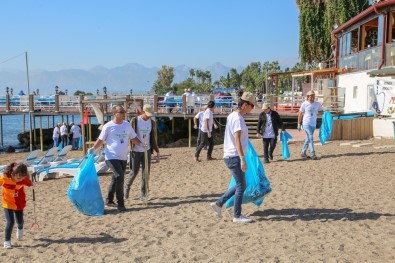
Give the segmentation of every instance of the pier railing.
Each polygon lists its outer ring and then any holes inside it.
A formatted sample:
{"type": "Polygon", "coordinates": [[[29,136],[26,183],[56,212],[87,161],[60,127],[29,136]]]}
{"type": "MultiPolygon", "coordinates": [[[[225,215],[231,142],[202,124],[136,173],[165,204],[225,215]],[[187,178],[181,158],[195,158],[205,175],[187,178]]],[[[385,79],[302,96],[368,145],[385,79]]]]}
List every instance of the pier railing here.
{"type": "MultiPolygon", "coordinates": [[[[169,97],[154,95],[124,95],[73,96],[62,95],[44,96],[27,95],[21,96],[0,96],[0,111],[5,112],[80,112],[80,106],[83,101],[89,101],[84,104],[90,108],[89,103],[98,103],[105,113],[110,114],[113,105],[121,103],[123,101],[128,101],[128,105],[125,105],[129,112],[136,112],[142,109],[144,104],[150,104],[158,114],[194,114],[205,109],[207,103],[211,100],[215,102],[215,114],[228,114],[237,108],[238,99],[237,96],[217,96],[214,94],[202,94],[194,96],[175,96],[169,97]]],[[[274,110],[286,112],[297,112],[305,99],[300,93],[295,94],[271,95],[266,95],[260,100],[256,101],[257,109],[261,107],[263,103],[268,103],[274,110]]],[[[325,107],[334,112],[342,112],[344,105],[344,99],[334,96],[317,96],[317,100],[325,107]]]]}

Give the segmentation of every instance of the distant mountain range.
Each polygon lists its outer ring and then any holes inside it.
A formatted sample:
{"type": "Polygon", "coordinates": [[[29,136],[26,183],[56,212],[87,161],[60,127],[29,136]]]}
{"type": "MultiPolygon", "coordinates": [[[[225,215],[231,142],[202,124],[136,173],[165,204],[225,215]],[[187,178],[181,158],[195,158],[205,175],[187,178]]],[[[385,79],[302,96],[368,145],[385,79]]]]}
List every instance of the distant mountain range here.
{"type": "MultiPolygon", "coordinates": [[[[103,94],[103,87],[106,86],[108,94],[119,93],[129,93],[132,88],[134,94],[145,93],[150,91],[156,79],[157,71],[161,69],[157,67],[148,68],[142,65],[134,63],[130,63],[123,66],[110,69],[102,66],[97,66],[89,70],[73,69],[68,69],[56,71],[38,70],[33,70],[29,72],[30,92],[39,90],[40,95],[50,95],[55,93],[54,87],[58,86],[60,91],[68,90],[69,95],[73,94],[77,90],[94,93],[95,95],[98,89],[100,94],[103,94]]],[[[27,80],[25,71],[11,70],[0,70],[0,95],[5,94],[6,87],[13,88],[15,96],[21,89],[27,94],[27,80]]],[[[219,62],[200,70],[211,72],[213,82],[222,76],[226,76],[231,68],[223,65],[219,62]]],[[[191,67],[184,65],[174,67],[175,77],[173,83],[178,83],[189,77],[189,71],[191,67]]],[[[238,66],[237,71],[241,72],[243,68],[238,66]]]]}

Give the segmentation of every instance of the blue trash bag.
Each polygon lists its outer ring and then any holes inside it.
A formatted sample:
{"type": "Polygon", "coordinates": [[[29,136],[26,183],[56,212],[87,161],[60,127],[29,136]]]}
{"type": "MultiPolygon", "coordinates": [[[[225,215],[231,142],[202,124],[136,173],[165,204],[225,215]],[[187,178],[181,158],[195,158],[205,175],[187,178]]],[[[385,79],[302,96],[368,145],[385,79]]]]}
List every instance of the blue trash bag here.
{"type": "Polygon", "coordinates": [[[58,147],[58,151],[61,151],[63,148],[62,143],[60,140],[58,147]]]}
{"type": "Polygon", "coordinates": [[[98,178],[94,164],[94,154],[89,154],[87,161],[83,165],[80,171],[75,176],[69,186],[67,193],[69,199],[76,209],[80,212],[86,215],[93,216],[97,216],[104,215],[104,202],[102,196],[99,182],[98,178]]]}
{"type": "Polygon", "coordinates": [[[319,132],[319,138],[322,145],[324,145],[331,135],[333,122],[331,113],[329,111],[325,111],[322,117],[322,123],[319,132]]]}
{"type": "MultiPolygon", "coordinates": [[[[264,167],[250,141],[248,141],[248,149],[245,158],[247,166],[247,170],[245,174],[246,182],[246,188],[243,197],[242,204],[253,202],[256,206],[260,206],[264,202],[264,197],[272,191],[269,180],[265,175],[264,167]]],[[[234,204],[234,195],[226,203],[226,208],[232,207],[234,204]]],[[[236,184],[236,182],[232,175],[232,178],[228,188],[228,189],[234,187],[236,184]]]]}
{"type": "Polygon", "coordinates": [[[290,153],[288,145],[288,140],[293,138],[292,135],[285,131],[282,131],[280,134],[280,139],[282,143],[282,158],[285,160],[289,158],[290,158],[290,153]]]}
{"type": "Polygon", "coordinates": [[[79,149],[82,149],[82,135],[79,139],[78,146],[79,149]]]}

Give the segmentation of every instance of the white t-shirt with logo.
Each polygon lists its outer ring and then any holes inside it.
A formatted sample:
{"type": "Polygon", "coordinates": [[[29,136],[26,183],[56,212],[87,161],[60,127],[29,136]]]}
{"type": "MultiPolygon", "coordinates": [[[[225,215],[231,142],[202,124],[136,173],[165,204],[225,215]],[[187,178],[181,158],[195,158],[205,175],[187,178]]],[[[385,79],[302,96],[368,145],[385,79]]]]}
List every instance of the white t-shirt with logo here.
{"type": "Polygon", "coordinates": [[[116,159],[119,160],[127,160],[129,141],[137,136],[134,130],[129,123],[125,121],[121,124],[117,124],[112,120],[104,125],[102,130],[99,136],[99,140],[106,141],[105,152],[105,156],[106,160],[116,159]]]}
{"type": "Polygon", "coordinates": [[[303,102],[300,108],[300,112],[303,112],[303,119],[302,124],[308,126],[314,126],[315,128],[317,121],[317,116],[319,111],[323,111],[323,107],[322,106],[319,102],[315,101],[311,103],[308,101],[304,101],[306,102],[303,102]]]}
{"type": "Polygon", "coordinates": [[[240,113],[234,110],[227,118],[227,122],[225,130],[224,143],[224,157],[232,157],[239,156],[236,146],[235,141],[235,132],[241,131],[241,135],[240,140],[243,152],[246,156],[248,147],[248,129],[245,123],[244,119],[240,113]]]}
{"type": "MultiPolygon", "coordinates": [[[[145,142],[148,146],[147,150],[149,150],[151,148],[150,143],[150,134],[152,129],[152,125],[150,117],[146,122],[141,116],[138,116],[136,120],[137,123],[136,124],[137,136],[142,143],[145,144],[145,142]]],[[[136,145],[133,147],[133,151],[138,152],[144,152],[144,145],[140,146],[141,145],[136,145]]]]}
{"type": "Polygon", "coordinates": [[[272,122],[271,115],[271,111],[267,114],[266,115],[266,123],[264,128],[263,137],[264,138],[275,138],[275,135],[272,122]]]}
{"type": "Polygon", "coordinates": [[[213,113],[209,108],[204,111],[202,124],[200,128],[202,132],[203,132],[207,133],[212,131],[213,123],[213,113]],[[209,131],[207,128],[205,123],[208,118],[208,123],[209,131]]]}

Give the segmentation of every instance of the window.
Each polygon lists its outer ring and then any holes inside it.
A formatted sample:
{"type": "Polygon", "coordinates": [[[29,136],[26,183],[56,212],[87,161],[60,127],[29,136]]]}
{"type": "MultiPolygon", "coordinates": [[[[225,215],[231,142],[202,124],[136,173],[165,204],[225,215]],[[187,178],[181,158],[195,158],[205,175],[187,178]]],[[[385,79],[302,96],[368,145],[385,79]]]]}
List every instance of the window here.
{"type": "Polygon", "coordinates": [[[353,89],[353,99],[356,99],[357,98],[357,94],[358,86],[354,86],[353,89]]]}

